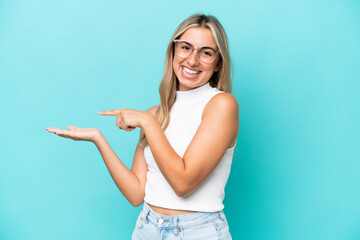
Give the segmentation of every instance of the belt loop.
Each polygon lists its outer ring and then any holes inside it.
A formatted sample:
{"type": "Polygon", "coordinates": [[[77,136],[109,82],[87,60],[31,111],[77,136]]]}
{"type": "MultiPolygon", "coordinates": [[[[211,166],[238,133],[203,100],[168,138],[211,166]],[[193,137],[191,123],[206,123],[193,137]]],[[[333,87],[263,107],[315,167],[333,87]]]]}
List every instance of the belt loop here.
{"type": "Polygon", "coordinates": [[[173,219],[174,223],[174,235],[177,237],[179,234],[179,229],[181,228],[178,228],[178,226],[179,216],[175,216],[173,219]]]}
{"type": "Polygon", "coordinates": [[[145,222],[146,223],[147,223],[146,216],[147,218],[147,213],[148,209],[146,209],[145,205],[144,205],[142,210],[140,211],[139,218],[136,224],[139,228],[142,228],[145,222]]]}
{"type": "Polygon", "coordinates": [[[150,213],[150,209],[151,210],[147,203],[145,201],[144,204],[143,211],[144,209],[143,215],[143,219],[146,224],[149,222],[149,217],[148,217],[150,213]]]}

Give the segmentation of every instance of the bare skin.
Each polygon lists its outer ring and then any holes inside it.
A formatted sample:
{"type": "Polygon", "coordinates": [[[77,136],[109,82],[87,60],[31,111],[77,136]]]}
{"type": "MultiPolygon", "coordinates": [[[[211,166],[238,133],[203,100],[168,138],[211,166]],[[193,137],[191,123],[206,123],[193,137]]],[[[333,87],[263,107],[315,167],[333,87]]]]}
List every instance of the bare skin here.
{"type": "MultiPolygon", "coordinates": [[[[127,109],[121,109],[98,112],[104,116],[116,116],[116,126],[125,131],[131,131],[138,127],[145,133],[151,150],[158,166],[163,175],[176,194],[180,197],[184,197],[196,189],[216,167],[227,149],[234,146],[239,128],[238,105],[236,100],[232,95],[225,93],[220,93],[210,100],[203,111],[202,122],[182,158],[177,154],[169,143],[160,125],[153,114],[157,106],[153,107],[146,111],[142,111],[127,109]]],[[[45,130],[66,138],[93,142],[97,147],[114,181],[121,192],[134,207],[143,204],[145,194],[146,174],[148,170],[144,155],[144,150],[138,146],[135,152],[132,166],[130,170],[125,166],[114,152],[101,132],[94,128],[80,128],[70,125],[67,130],[63,130],[49,127],[45,130]]],[[[180,82],[181,90],[190,90],[206,84],[213,72],[217,71],[217,60],[211,63],[200,62],[195,50],[191,55],[186,58],[174,57],[174,71],[180,82]],[[198,71],[198,77],[187,78],[183,71],[183,67],[198,71]]],[[[199,28],[191,28],[184,33],[182,38],[198,47],[207,46],[216,46],[215,42],[207,29],[199,28]]],[[[157,206],[150,206],[154,211],[164,215],[179,215],[192,212],[182,210],[168,209],[157,206]]]]}

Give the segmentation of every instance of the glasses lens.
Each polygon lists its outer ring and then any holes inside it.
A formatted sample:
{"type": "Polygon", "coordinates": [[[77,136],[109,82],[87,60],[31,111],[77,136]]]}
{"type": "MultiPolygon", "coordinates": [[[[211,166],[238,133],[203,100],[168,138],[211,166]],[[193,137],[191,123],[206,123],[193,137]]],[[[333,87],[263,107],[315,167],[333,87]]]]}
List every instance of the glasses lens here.
{"type": "Polygon", "coordinates": [[[216,53],[213,49],[207,48],[203,49],[201,49],[200,52],[200,60],[204,62],[210,62],[214,61],[215,57],[216,57],[216,53]]]}
{"type": "Polygon", "coordinates": [[[177,42],[176,47],[176,51],[177,55],[179,55],[181,57],[186,57],[190,55],[192,51],[192,46],[189,44],[185,42],[177,42]]]}

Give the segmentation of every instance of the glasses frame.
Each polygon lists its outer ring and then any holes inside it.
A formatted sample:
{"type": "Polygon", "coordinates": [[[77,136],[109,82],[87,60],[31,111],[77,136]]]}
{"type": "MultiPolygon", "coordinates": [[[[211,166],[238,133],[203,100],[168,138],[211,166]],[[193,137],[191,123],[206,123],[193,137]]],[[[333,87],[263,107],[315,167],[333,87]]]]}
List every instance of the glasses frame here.
{"type": "Polygon", "coordinates": [[[186,41],[177,39],[173,41],[175,45],[174,48],[174,53],[178,56],[184,58],[186,58],[190,56],[194,51],[195,50],[197,50],[197,56],[199,59],[201,61],[205,63],[213,63],[211,62],[215,61],[216,57],[219,52],[219,50],[216,50],[210,47],[205,46],[203,47],[196,47],[194,46],[190,43],[186,41]],[[176,53],[176,47],[178,43],[182,43],[183,42],[191,46],[192,48],[192,49],[188,56],[184,57],[176,53]],[[210,61],[204,61],[201,59],[199,54],[201,49],[210,49],[214,51],[215,52],[214,59],[210,61]]]}

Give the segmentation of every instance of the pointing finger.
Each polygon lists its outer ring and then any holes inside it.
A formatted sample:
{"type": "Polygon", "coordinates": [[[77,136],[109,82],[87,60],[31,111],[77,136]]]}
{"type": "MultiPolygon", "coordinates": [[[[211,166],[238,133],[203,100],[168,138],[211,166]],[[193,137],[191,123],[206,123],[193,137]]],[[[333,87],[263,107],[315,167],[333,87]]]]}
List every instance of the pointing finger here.
{"type": "Polygon", "coordinates": [[[117,109],[117,110],[101,111],[98,112],[99,115],[112,116],[117,116],[121,111],[121,109],[117,109]]]}

